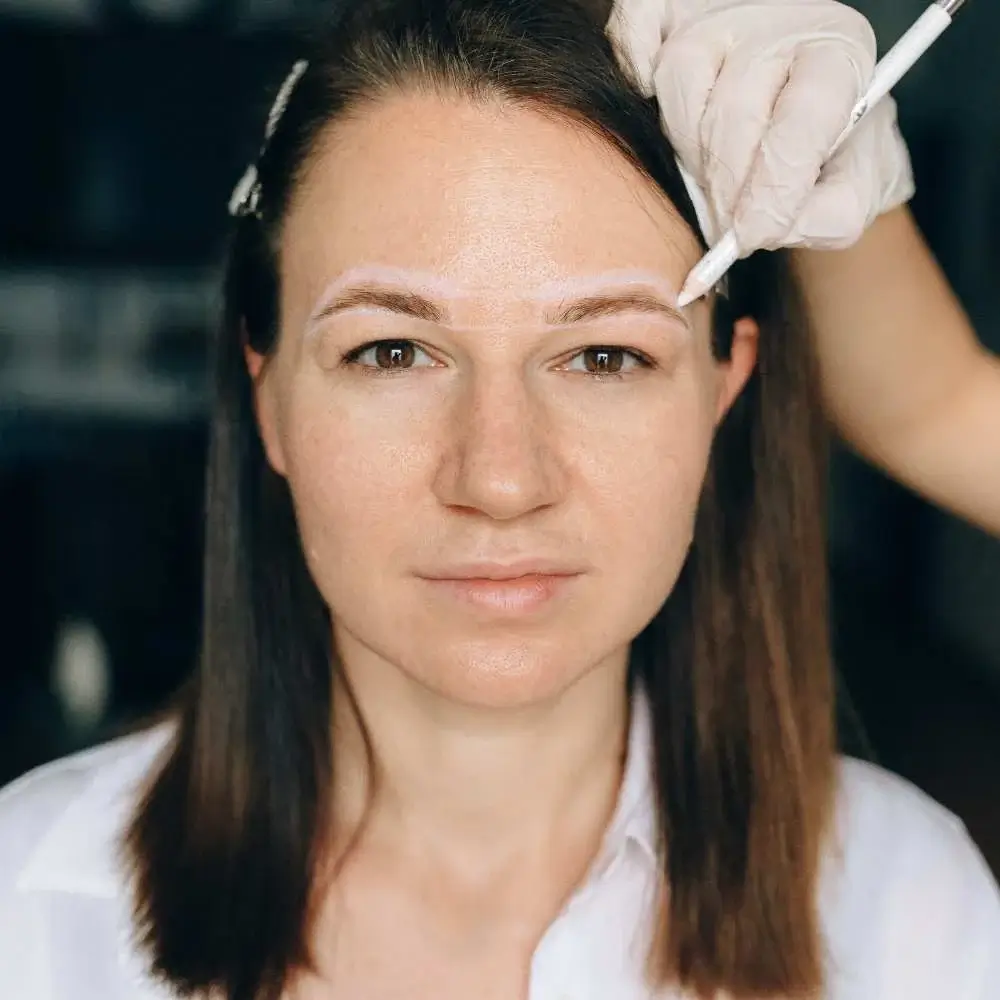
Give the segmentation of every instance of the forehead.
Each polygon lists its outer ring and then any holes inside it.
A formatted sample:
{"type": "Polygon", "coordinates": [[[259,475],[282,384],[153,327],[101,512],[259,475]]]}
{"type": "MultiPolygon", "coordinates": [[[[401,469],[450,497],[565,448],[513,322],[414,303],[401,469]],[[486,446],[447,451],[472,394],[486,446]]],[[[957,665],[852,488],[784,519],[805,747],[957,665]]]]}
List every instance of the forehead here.
{"type": "Polygon", "coordinates": [[[631,270],[655,273],[677,288],[700,254],[693,234],[664,195],[617,151],[583,127],[541,111],[500,100],[475,101],[450,94],[402,93],[376,100],[337,123],[326,133],[295,195],[282,236],[281,259],[284,286],[291,294],[318,295],[329,280],[358,265],[407,269],[437,276],[485,304],[516,299],[519,291],[565,280],[631,270]]]}

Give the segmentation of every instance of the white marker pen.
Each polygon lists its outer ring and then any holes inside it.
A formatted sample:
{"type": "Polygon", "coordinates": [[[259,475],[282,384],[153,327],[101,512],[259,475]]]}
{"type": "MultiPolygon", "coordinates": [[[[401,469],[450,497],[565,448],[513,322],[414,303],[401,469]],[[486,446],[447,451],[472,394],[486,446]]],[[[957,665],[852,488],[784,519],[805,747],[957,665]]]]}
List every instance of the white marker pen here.
{"type": "MultiPolygon", "coordinates": [[[[951,24],[955,15],[966,0],[936,0],[877,64],[869,88],[853,110],[849,123],[838,138],[830,154],[831,158],[872,108],[882,100],[951,24]]],[[[679,305],[683,307],[701,297],[714,287],[739,258],[739,249],[734,231],[730,230],[719,241],[698,263],[689,274],[679,297],[679,305]]]]}

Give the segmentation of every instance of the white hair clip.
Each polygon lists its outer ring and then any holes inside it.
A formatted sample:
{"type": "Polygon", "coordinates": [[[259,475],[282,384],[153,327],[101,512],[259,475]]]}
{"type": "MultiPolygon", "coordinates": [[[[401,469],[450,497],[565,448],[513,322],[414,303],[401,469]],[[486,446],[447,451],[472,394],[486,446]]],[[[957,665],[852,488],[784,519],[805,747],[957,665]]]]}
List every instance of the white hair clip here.
{"type": "MultiPolygon", "coordinates": [[[[261,194],[261,188],[256,161],[250,164],[236,185],[229,200],[228,209],[230,216],[237,217],[252,215],[259,216],[259,205],[261,194]]],[[[299,60],[293,66],[280,87],[268,115],[263,143],[257,157],[258,162],[266,149],[286,109],[293,90],[308,66],[307,60],[299,60]]]]}

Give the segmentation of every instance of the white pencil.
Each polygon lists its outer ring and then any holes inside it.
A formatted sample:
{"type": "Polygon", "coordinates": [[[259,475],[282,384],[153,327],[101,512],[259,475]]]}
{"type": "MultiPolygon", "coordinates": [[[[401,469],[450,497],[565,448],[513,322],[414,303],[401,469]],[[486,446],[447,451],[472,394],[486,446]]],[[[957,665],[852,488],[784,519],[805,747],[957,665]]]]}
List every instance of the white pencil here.
{"type": "MultiPolygon", "coordinates": [[[[838,138],[831,152],[831,157],[878,102],[883,99],[949,26],[965,0],[936,0],[877,64],[870,86],[853,110],[849,123],[838,138]]],[[[716,285],[739,258],[739,249],[734,232],[730,229],[699,262],[688,275],[679,297],[679,305],[683,307],[703,296],[716,285]]]]}

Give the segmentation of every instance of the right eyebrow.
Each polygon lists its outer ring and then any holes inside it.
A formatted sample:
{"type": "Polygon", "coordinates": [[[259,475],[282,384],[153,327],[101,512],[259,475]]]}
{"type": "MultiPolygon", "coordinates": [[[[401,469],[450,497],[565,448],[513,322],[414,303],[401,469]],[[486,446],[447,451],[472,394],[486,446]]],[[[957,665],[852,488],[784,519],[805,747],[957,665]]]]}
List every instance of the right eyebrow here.
{"type": "Polygon", "coordinates": [[[437,324],[445,323],[446,315],[435,303],[423,296],[412,291],[387,288],[381,285],[364,283],[347,287],[326,303],[311,319],[311,323],[316,323],[339,313],[361,307],[376,308],[437,324]]]}

